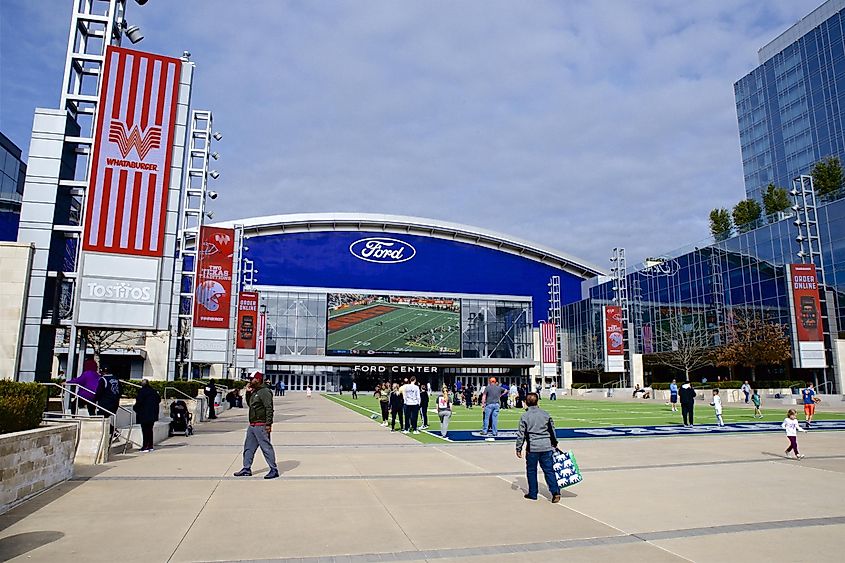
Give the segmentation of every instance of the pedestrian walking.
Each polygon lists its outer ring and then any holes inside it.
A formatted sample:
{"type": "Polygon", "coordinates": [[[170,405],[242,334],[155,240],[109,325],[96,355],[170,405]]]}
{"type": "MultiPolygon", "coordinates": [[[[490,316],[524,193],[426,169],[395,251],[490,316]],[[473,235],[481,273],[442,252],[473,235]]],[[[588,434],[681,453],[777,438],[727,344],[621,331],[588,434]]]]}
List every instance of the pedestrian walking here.
{"type": "Polygon", "coordinates": [[[407,384],[403,386],[403,390],[405,410],[405,424],[403,432],[406,434],[410,432],[414,434],[420,434],[417,426],[421,400],[419,387],[416,383],[416,379],[413,375],[407,384]]]}
{"type": "Polygon", "coordinates": [[[437,413],[440,420],[440,433],[443,438],[447,437],[448,432],[448,428],[452,413],[451,406],[451,402],[449,398],[449,392],[447,387],[443,386],[441,393],[437,400],[437,413]]]}
{"type": "Polygon", "coordinates": [[[141,425],[142,437],[142,446],[139,451],[144,453],[153,451],[154,447],[153,438],[153,429],[155,422],[159,419],[161,398],[158,392],[150,386],[148,379],[143,379],[137,393],[136,400],[133,409],[136,414],[136,422],[141,425]]]}
{"type": "Polygon", "coordinates": [[[758,390],[754,389],[751,396],[751,400],[754,406],[754,418],[763,418],[761,410],[761,399],[758,390]]]}
{"type": "Polygon", "coordinates": [[[720,391],[718,388],[712,390],[712,400],[710,405],[714,407],[714,411],[717,423],[719,427],[725,426],[722,415],[722,404],[720,395],[720,391]]]}
{"type": "Polygon", "coordinates": [[[112,374],[109,368],[103,368],[103,373],[99,381],[95,397],[96,402],[99,408],[98,412],[101,416],[110,418],[110,431],[113,439],[117,438],[114,424],[115,420],[111,418],[112,414],[116,415],[119,408],[119,403],[122,392],[122,387],[118,378],[112,374]]]}
{"type": "Polygon", "coordinates": [[[81,375],[66,382],[66,384],[77,384],[76,392],[79,398],[71,396],[71,411],[76,414],[78,407],[84,403],[90,416],[95,416],[97,412],[96,401],[96,394],[101,377],[98,371],[98,365],[95,359],[89,358],[83,362],[83,371],[81,375]]]}
{"type": "Polygon", "coordinates": [[[286,388],[286,384],[281,379],[279,383],[281,395],[283,397],[285,396],[286,388]]]}
{"type": "Polygon", "coordinates": [[[542,470],[551,496],[551,503],[558,503],[560,499],[560,489],[554,471],[554,451],[558,444],[552,418],[548,413],[537,406],[539,398],[538,393],[529,393],[526,398],[527,411],[520,418],[517,434],[516,445],[516,456],[521,459],[523,455],[523,444],[525,448],[526,473],[528,484],[528,491],[523,497],[535,501],[538,497],[538,488],[537,469],[538,463],[542,470]]]}
{"type": "Polygon", "coordinates": [[[748,404],[749,402],[750,397],[752,389],[751,388],[748,381],[746,379],[740,389],[744,394],[744,400],[745,404],[748,404]]]}
{"type": "Polygon", "coordinates": [[[673,379],[669,387],[670,395],[670,402],[672,413],[677,412],[678,394],[678,387],[675,379],[673,379]]]}
{"type": "Polygon", "coordinates": [[[485,438],[486,441],[493,441],[498,434],[498,419],[500,407],[499,401],[503,391],[495,377],[490,377],[481,398],[483,410],[483,426],[481,434],[486,437],[488,433],[488,422],[492,437],[485,438]]]}
{"type": "Polygon", "coordinates": [[[428,421],[428,415],[429,395],[428,384],[420,386],[420,412],[422,416],[422,423],[421,429],[425,429],[429,428],[428,421]]]}
{"type": "Polygon", "coordinates": [[[785,450],[785,454],[788,458],[790,452],[793,451],[797,459],[804,459],[803,455],[799,453],[797,442],[797,431],[806,432],[807,430],[801,428],[796,417],[796,411],[793,409],[788,409],[787,416],[782,423],[782,427],[785,431],[789,442],[789,447],[785,450]]]}
{"type": "Polygon", "coordinates": [[[233,475],[240,477],[253,475],[251,468],[256,450],[260,447],[266,462],[270,470],[263,479],[273,479],[279,476],[274,449],[271,442],[271,434],[274,415],[273,404],[273,394],[269,386],[265,384],[262,372],[256,372],[246,389],[246,399],[249,410],[248,415],[249,424],[245,437],[242,469],[233,475]]]}
{"type": "Polygon", "coordinates": [[[217,393],[217,389],[215,384],[214,379],[209,379],[209,383],[205,386],[204,391],[204,395],[206,396],[208,403],[208,419],[217,419],[215,404],[217,393]]]}
{"type": "Polygon", "coordinates": [[[683,423],[685,427],[690,427],[694,426],[694,405],[696,394],[697,393],[688,379],[681,387],[679,394],[683,423]]]}
{"type": "Polygon", "coordinates": [[[550,400],[556,400],[557,398],[557,387],[556,383],[553,382],[550,387],[550,400]]]}
{"type": "Polygon", "coordinates": [[[391,392],[388,382],[385,382],[377,386],[374,396],[378,398],[381,411],[382,421],[381,426],[387,427],[388,423],[388,420],[390,404],[389,404],[391,392]]]}
{"type": "Polygon", "coordinates": [[[390,395],[391,431],[396,431],[395,424],[398,416],[400,430],[404,430],[404,400],[403,395],[400,391],[400,387],[397,383],[393,383],[392,391],[390,395]]]}
{"type": "Polygon", "coordinates": [[[282,383],[281,379],[278,380],[275,386],[275,396],[281,396],[282,394],[282,383]]]}
{"type": "Polygon", "coordinates": [[[312,388],[310,385],[306,387],[306,397],[310,399],[312,396],[312,388]]]}
{"type": "Polygon", "coordinates": [[[358,400],[357,387],[357,382],[353,381],[352,386],[352,399],[358,400]]]}

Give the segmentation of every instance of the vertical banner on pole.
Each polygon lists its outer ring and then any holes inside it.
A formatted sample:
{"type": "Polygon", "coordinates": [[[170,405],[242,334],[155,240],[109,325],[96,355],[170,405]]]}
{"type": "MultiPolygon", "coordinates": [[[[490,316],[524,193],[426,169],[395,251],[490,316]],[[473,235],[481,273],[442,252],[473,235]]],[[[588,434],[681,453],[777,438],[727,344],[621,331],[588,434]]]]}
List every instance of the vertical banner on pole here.
{"type": "Polygon", "coordinates": [[[554,323],[548,322],[540,322],[541,345],[542,351],[541,357],[542,373],[543,378],[555,378],[557,375],[557,363],[558,359],[557,340],[557,328],[554,323]]]}
{"type": "Polygon", "coordinates": [[[179,85],[182,63],[179,59],[110,46],[106,50],[90,174],[81,244],[80,274],[74,311],[76,325],[137,329],[154,329],[157,325],[160,296],[160,270],[163,256],[172,256],[174,248],[165,248],[167,234],[175,237],[176,225],[167,221],[168,201],[179,85]]]}
{"type": "Polygon", "coordinates": [[[603,318],[605,372],[612,373],[624,372],[624,342],[623,327],[621,307],[617,306],[605,306],[603,318]]]}
{"type": "Polygon", "coordinates": [[[827,368],[817,275],[815,264],[801,264],[788,265],[788,293],[793,314],[792,320],[794,348],[793,361],[795,367],[804,368],[827,368]]]}
{"type": "Polygon", "coordinates": [[[192,361],[215,363],[226,363],[229,345],[230,311],[232,300],[232,282],[233,278],[235,234],[233,229],[210,227],[203,226],[200,230],[199,239],[197,243],[197,256],[198,262],[194,303],[194,331],[192,347],[192,361]]]}
{"type": "Polygon", "coordinates": [[[256,364],[257,369],[264,371],[266,340],[266,312],[260,312],[258,318],[258,327],[256,339],[256,357],[257,361],[256,364]]]}
{"type": "Polygon", "coordinates": [[[259,297],[257,292],[251,291],[243,291],[239,293],[236,332],[236,368],[255,368],[258,320],[258,307],[259,297]]]}

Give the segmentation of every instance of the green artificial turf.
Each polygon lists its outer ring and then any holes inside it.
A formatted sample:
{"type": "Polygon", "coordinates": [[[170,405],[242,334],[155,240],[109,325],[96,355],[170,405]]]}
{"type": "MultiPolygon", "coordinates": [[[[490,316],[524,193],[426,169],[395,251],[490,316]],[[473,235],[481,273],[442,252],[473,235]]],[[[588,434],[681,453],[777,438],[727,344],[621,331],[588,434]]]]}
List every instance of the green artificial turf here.
{"type": "MultiPolygon", "coordinates": [[[[645,400],[641,402],[601,401],[562,399],[556,401],[542,400],[540,406],[551,414],[557,428],[583,428],[628,426],[682,425],[680,406],[677,413],[672,413],[669,405],[657,400],[645,400]]],[[[768,405],[764,402],[762,406],[763,419],[753,419],[753,408],[738,406],[728,406],[723,409],[724,423],[782,422],[789,407],[776,402],[768,405]]],[[[341,396],[325,394],[327,398],[369,418],[373,413],[378,415],[373,424],[381,423],[380,409],[377,399],[370,394],[360,392],[358,400],[353,400],[349,392],[341,396]]],[[[449,426],[449,430],[481,430],[483,409],[478,406],[468,409],[461,405],[453,407],[453,412],[449,426]]],[[[501,409],[497,423],[500,430],[516,430],[523,409],[501,409]]],[[[714,424],[716,420],[711,406],[697,402],[694,413],[696,424],[714,424]]],[[[817,408],[814,420],[845,420],[845,412],[825,412],[823,402],[817,408]]],[[[429,404],[429,431],[439,430],[439,419],[434,411],[435,400],[433,396],[429,404]]],[[[418,435],[408,435],[424,443],[445,442],[424,432],[418,435]]],[[[803,421],[803,412],[800,405],[792,406],[798,413],[798,419],[803,421]]],[[[422,425],[422,416],[418,424],[422,425]]]]}

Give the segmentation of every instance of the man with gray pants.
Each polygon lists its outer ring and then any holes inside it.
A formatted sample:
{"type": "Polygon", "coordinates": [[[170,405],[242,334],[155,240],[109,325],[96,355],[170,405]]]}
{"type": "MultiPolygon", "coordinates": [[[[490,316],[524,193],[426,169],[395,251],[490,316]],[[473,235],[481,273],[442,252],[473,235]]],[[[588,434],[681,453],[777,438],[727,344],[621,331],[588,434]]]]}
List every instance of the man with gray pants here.
{"type": "Polygon", "coordinates": [[[273,408],[273,394],[269,386],[264,383],[264,375],[260,372],[256,372],[247,389],[246,397],[249,410],[249,423],[244,444],[243,469],[233,474],[239,477],[252,475],[251,467],[256,450],[259,446],[270,469],[264,478],[271,479],[279,477],[274,450],[270,440],[274,413],[273,408]]]}

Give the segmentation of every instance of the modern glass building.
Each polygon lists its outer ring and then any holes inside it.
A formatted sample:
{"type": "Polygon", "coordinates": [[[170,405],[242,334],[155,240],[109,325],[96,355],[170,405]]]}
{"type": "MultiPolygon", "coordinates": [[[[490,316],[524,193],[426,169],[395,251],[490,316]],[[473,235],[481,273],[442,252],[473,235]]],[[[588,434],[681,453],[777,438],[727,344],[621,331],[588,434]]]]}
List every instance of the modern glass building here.
{"type": "MultiPolygon", "coordinates": [[[[709,241],[667,253],[638,266],[626,276],[629,293],[629,350],[643,359],[645,383],[668,380],[681,374],[660,361],[659,356],[691,344],[702,349],[714,349],[728,340],[729,327],[741,313],[782,325],[786,330],[794,324],[789,298],[787,264],[798,262],[797,230],[792,216],[719,242],[709,241]]],[[[817,208],[826,286],[824,296],[829,319],[823,326],[828,369],[795,369],[788,362],[755,368],[758,381],[816,379],[824,392],[842,392],[842,345],[845,339],[845,199],[840,199],[817,208]]],[[[602,306],[613,304],[614,292],[612,280],[585,289],[585,299],[564,306],[562,312],[562,339],[563,361],[572,362],[574,382],[590,383],[617,379],[620,375],[604,373],[603,355],[602,306]]],[[[729,369],[706,365],[695,370],[696,378],[729,376],[729,369]]],[[[748,378],[751,370],[739,366],[733,377],[748,378]]],[[[790,336],[794,348],[794,331],[790,336]]]]}
{"type": "Polygon", "coordinates": [[[762,199],[762,193],[769,183],[789,189],[795,176],[809,173],[815,163],[829,156],[837,156],[845,162],[845,18],[845,0],[829,0],[758,51],[760,65],[734,84],[746,193],[749,198],[762,199]]]}
{"type": "Polygon", "coordinates": [[[26,165],[22,160],[22,151],[4,135],[0,132],[0,241],[16,241],[26,173],[26,165]]]}

